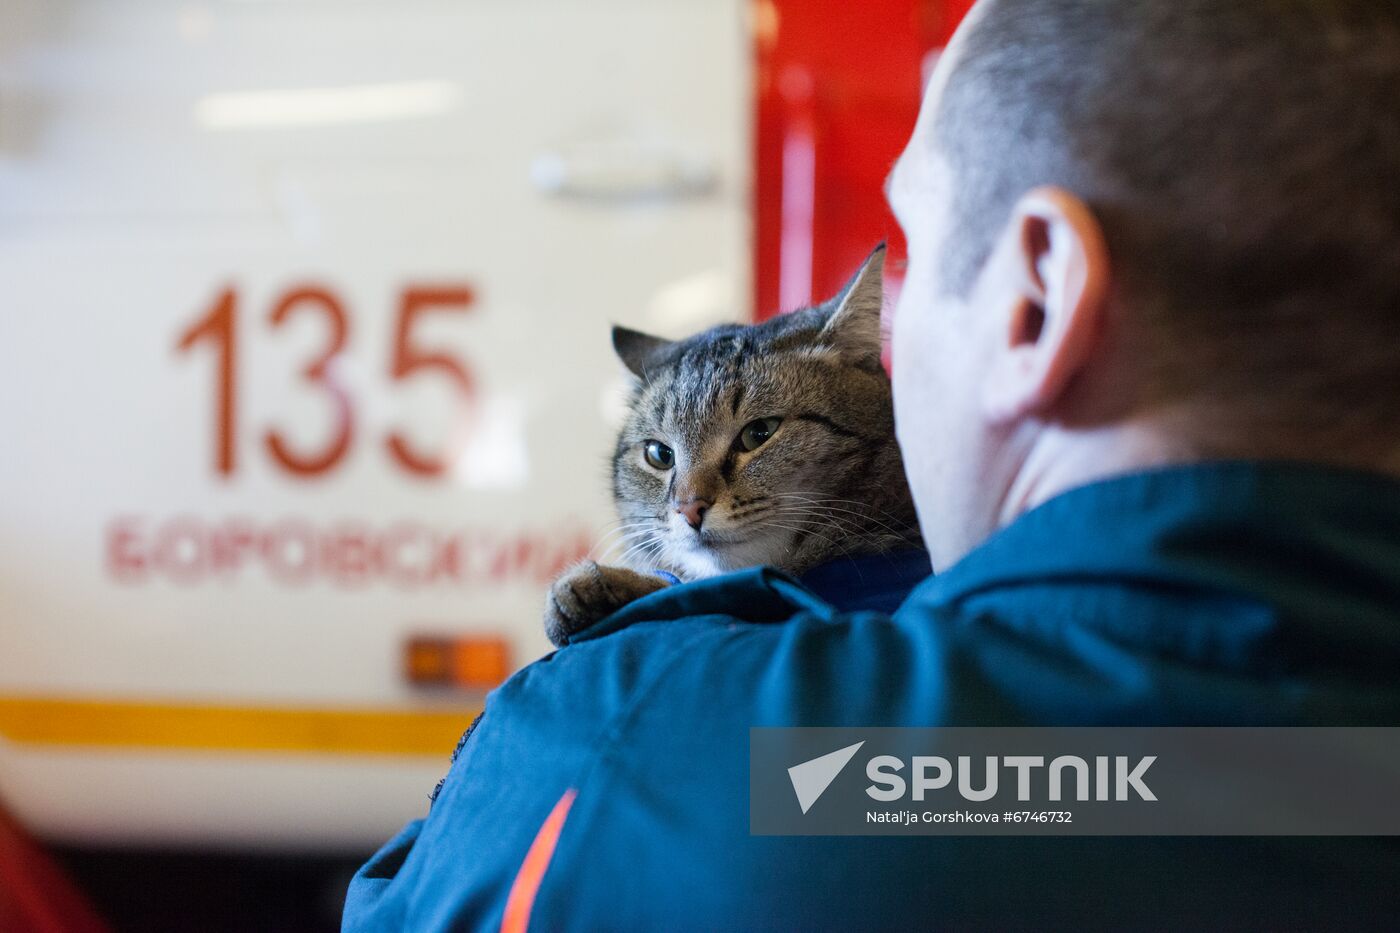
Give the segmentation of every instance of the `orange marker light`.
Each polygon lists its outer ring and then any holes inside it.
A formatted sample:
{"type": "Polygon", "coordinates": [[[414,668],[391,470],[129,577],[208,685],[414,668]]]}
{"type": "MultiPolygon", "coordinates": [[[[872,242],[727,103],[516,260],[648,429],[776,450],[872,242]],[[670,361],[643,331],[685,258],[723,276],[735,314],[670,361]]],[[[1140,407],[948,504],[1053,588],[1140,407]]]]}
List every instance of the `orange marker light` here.
{"type": "Polygon", "coordinates": [[[406,641],[403,658],[405,679],[416,686],[449,686],[464,689],[483,691],[492,689],[504,681],[511,671],[510,646],[505,638],[490,636],[442,637],[438,636],[413,636],[406,641]]]}

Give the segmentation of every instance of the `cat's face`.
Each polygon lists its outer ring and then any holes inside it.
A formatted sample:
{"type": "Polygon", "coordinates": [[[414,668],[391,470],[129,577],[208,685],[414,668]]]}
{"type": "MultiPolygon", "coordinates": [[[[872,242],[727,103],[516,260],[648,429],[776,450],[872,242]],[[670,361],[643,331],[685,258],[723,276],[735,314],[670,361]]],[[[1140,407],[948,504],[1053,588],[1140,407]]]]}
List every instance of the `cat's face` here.
{"type": "Polygon", "coordinates": [[[692,579],[766,563],[796,572],[839,554],[884,550],[918,538],[894,435],[889,383],[879,361],[880,259],[877,253],[838,300],[754,326],[725,326],[673,344],[620,329],[613,335],[619,354],[639,378],[630,413],[619,436],[614,462],[614,490],[627,549],[625,562],[638,568],[655,567],[692,579]]]}

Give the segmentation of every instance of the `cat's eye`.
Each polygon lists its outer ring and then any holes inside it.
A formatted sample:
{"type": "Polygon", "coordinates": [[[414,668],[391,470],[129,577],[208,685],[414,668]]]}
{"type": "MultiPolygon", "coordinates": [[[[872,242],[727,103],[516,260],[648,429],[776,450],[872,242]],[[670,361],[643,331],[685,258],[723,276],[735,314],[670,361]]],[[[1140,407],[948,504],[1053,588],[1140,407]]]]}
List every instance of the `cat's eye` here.
{"type": "Polygon", "coordinates": [[[765,418],[751,422],[744,427],[740,433],[736,443],[737,447],[741,450],[747,452],[755,450],[769,440],[781,422],[781,418],[765,418]]]}
{"type": "Polygon", "coordinates": [[[674,453],[672,449],[659,441],[649,440],[644,444],[644,458],[649,465],[656,469],[664,471],[671,469],[674,464],[674,453]]]}

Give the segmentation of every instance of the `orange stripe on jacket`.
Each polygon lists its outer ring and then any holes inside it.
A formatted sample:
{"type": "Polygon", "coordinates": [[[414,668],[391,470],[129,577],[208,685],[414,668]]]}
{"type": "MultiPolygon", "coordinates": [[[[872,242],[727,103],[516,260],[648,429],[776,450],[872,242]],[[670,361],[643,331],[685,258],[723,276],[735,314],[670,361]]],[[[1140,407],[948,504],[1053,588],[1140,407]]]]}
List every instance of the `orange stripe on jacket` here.
{"type": "Polygon", "coordinates": [[[524,859],[510,890],[500,930],[504,933],[525,933],[528,927],[531,911],[543,877],[547,870],[570,808],[576,796],[576,790],[570,788],[560,798],[542,825],[524,859]]]}

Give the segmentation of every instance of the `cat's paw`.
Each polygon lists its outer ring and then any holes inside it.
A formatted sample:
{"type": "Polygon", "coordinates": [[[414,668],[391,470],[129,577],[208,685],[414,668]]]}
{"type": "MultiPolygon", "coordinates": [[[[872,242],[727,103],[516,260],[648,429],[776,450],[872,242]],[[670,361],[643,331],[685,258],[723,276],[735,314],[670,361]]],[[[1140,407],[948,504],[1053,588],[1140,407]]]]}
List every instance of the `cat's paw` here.
{"type": "Polygon", "coordinates": [[[584,561],[564,573],[551,586],[546,602],[544,615],[545,631],[551,642],[558,647],[568,644],[570,637],[635,600],[665,587],[667,583],[658,576],[640,574],[625,568],[601,565],[593,561],[584,561]]]}

